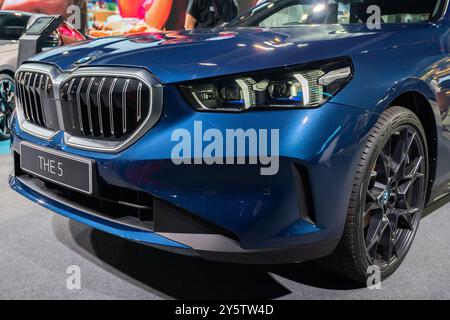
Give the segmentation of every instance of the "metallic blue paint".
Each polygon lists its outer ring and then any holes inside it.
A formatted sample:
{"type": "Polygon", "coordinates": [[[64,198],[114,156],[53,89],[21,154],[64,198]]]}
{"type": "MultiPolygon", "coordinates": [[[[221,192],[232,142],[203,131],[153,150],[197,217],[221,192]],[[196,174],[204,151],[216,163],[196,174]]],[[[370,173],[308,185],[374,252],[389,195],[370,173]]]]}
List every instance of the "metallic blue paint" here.
{"type": "MultiPolygon", "coordinates": [[[[145,68],[155,75],[164,86],[164,110],[160,121],[131,147],[117,154],[109,154],[78,150],[65,145],[62,134],[58,134],[50,141],[42,141],[22,131],[14,121],[12,147],[17,150],[23,140],[96,160],[98,173],[107,183],[146,192],[195,214],[237,235],[243,249],[265,249],[298,246],[341,237],[352,184],[359,159],[368,134],[382,112],[402,93],[415,92],[424,97],[429,104],[420,107],[431,108],[435,116],[438,153],[435,187],[449,180],[450,174],[450,149],[449,92],[450,88],[449,31],[450,22],[445,19],[437,22],[405,25],[383,25],[382,29],[373,31],[357,25],[305,26],[272,29],[246,28],[173,32],[101,39],[70,47],[58,48],[35,57],[32,61],[53,64],[66,71],[76,68],[75,63],[86,56],[94,57],[81,68],[96,66],[123,66],[145,68]],[[197,112],[190,107],[174,84],[185,81],[295,65],[344,56],[350,57],[354,66],[354,76],[347,86],[322,107],[313,109],[268,111],[257,110],[238,114],[197,112]],[[175,129],[184,128],[192,132],[194,121],[202,121],[204,129],[259,128],[280,130],[280,172],[274,176],[260,176],[258,166],[175,166],[171,161],[171,134],[175,129]],[[316,219],[315,225],[300,219],[293,165],[302,165],[308,172],[316,219]],[[270,49],[261,48],[264,42],[276,39],[287,46],[270,49]]],[[[71,210],[56,202],[44,200],[35,192],[28,190],[12,177],[10,183],[20,193],[54,211],[91,226],[126,238],[156,245],[184,247],[158,235],[133,231],[88,217],[83,212],[71,210]]]]}
{"type": "Polygon", "coordinates": [[[81,211],[63,205],[41,195],[21,183],[12,177],[10,177],[10,185],[12,189],[30,200],[35,202],[44,207],[75,221],[85,224],[102,231],[137,242],[140,242],[144,244],[151,243],[156,243],[160,245],[184,249],[190,249],[187,246],[167,239],[158,235],[129,227],[116,223],[116,224],[87,214],[81,211]]]}

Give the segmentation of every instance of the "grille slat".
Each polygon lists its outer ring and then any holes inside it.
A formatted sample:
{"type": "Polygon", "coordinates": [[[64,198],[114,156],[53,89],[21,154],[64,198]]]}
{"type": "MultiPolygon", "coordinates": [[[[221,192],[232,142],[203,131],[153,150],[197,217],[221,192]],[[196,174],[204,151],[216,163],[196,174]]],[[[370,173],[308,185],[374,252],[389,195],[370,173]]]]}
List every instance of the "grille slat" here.
{"type": "Polygon", "coordinates": [[[21,100],[23,107],[24,115],[27,120],[29,120],[29,118],[27,110],[25,104],[24,105],[25,99],[24,87],[23,80],[24,82],[25,73],[20,73],[22,74],[19,74],[17,83],[18,85],[18,90],[19,94],[18,98],[20,102],[21,100]]]}
{"type": "Polygon", "coordinates": [[[139,129],[148,118],[152,108],[152,89],[148,82],[132,76],[108,74],[82,74],[69,77],[59,85],[59,96],[55,98],[52,79],[48,73],[25,70],[19,71],[16,77],[18,92],[17,97],[20,102],[24,118],[35,125],[48,128],[56,131],[63,130],[71,136],[81,138],[110,141],[112,143],[118,143],[131,137],[135,131],[139,129]],[[60,108],[57,107],[56,99],[60,100],[60,108]]]}
{"type": "Polygon", "coordinates": [[[141,108],[142,108],[141,104],[142,100],[142,83],[139,83],[137,93],[137,121],[140,121],[141,119],[142,112],[141,108]]]}
{"type": "Polygon", "coordinates": [[[25,72],[23,75],[22,82],[22,86],[21,84],[23,95],[22,102],[26,117],[29,121],[31,118],[29,110],[28,97],[26,87],[27,75],[25,72]]]}
{"type": "Polygon", "coordinates": [[[88,114],[89,133],[95,135],[93,125],[91,102],[91,98],[90,95],[93,84],[95,80],[95,78],[92,78],[89,83],[88,88],[86,92],[86,102],[88,114]]]}
{"type": "Polygon", "coordinates": [[[45,76],[42,74],[41,74],[38,86],[38,91],[37,89],[38,95],[38,101],[40,105],[39,109],[41,112],[41,116],[43,126],[46,122],[45,111],[44,113],[42,102],[42,86],[43,80],[45,76]]]}
{"type": "Polygon", "coordinates": [[[45,90],[45,98],[48,98],[49,96],[48,92],[50,77],[48,76],[46,77],[45,90]]]}
{"type": "Polygon", "coordinates": [[[29,73],[27,74],[28,78],[25,78],[26,84],[25,88],[26,92],[26,102],[28,113],[30,120],[34,122],[35,120],[32,105],[31,94],[30,90],[31,90],[30,86],[32,75],[33,74],[29,73]]]}
{"type": "Polygon", "coordinates": [[[99,124],[100,134],[102,135],[104,134],[103,123],[102,104],[101,95],[104,84],[106,80],[106,78],[104,78],[102,79],[97,92],[97,108],[98,112],[99,124]]]}
{"type": "Polygon", "coordinates": [[[109,104],[108,104],[110,120],[110,127],[111,135],[113,135],[115,134],[114,129],[114,116],[113,99],[113,95],[114,89],[118,80],[119,79],[115,78],[112,83],[112,85],[109,92],[109,104]]]}
{"type": "Polygon", "coordinates": [[[83,117],[82,118],[81,101],[81,90],[85,80],[83,77],[78,85],[76,96],[77,102],[77,106],[78,116],[80,128],[81,131],[84,132],[83,117]]]}
{"type": "Polygon", "coordinates": [[[34,121],[41,125],[41,120],[40,122],[39,115],[37,102],[36,91],[36,83],[38,76],[38,74],[33,74],[30,78],[31,85],[30,87],[31,99],[31,103],[33,118],[34,121]]]}
{"type": "Polygon", "coordinates": [[[127,131],[127,93],[128,87],[130,83],[130,79],[129,78],[126,82],[122,92],[122,125],[123,131],[121,132],[125,134],[127,131]]]}
{"type": "Polygon", "coordinates": [[[74,78],[70,83],[68,87],[68,89],[66,93],[67,97],[67,100],[69,104],[70,119],[70,123],[73,130],[76,130],[77,128],[75,124],[75,115],[73,106],[72,102],[73,102],[72,94],[71,94],[74,84],[76,80],[74,78]]]}
{"type": "Polygon", "coordinates": [[[51,79],[49,75],[44,75],[43,85],[40,89],[44,92],[40,94],[41,110],[42,114],[45,125],[45,127],[51,129],[55,130],[59,130],[59,123],[57,113],[55,106],[55,99],[53,89],[53,84],[51,79]]]}
{"type": "Polygon", "coordinates": [[[32,90],[34,98],[34,105],[36,120],[41,126],[45,126],[45,124],[43,120],[43,113],[41,107],[41,102],[40,97],[38,93],[38,86],[40,82],[40,80],[43,75],[40,75],[36,74],[34,80],[32,88],[32,90]]]}

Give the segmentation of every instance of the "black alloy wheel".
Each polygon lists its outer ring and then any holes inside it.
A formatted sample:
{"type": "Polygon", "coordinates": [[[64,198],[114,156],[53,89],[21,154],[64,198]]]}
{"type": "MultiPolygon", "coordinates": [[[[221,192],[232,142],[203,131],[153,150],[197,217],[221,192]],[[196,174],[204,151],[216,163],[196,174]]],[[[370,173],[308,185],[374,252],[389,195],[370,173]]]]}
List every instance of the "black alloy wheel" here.
{"type": "Polygon", "coordinates": [[[11,117],[15,108],[15,84],[13,78],[8,75],[4,74],[0,74],[0,141],[4,140],[8,140],[10,137],[10,129],[9,125],[10,123],[11,117]]]}
{"type": "Polygon", "coordinates": [[[428,151],[425,132],[420,121],[414,113],[404,107],[391,107],[382,114],[370,133],[361,156],[355,176],[342,238],[334,253],[322,261],[326,267],[358,282],[365,283],[372,274],[373,266],[379,267],[381,280],[387,278],[400,266],[411,246],[417,231],[426,199],[428,179],[428,151]]]}
{"type": "Polygon", "coordinates": [[[374,170],[372,170],[366,190],[366,196],[365,207],[363,211],[363,223],[365,238],[366,255],[370,263],[383,267],[393,263],[407,251],[420,221],[420,212],[423,205],[426,170],[425,149],[417,129],[409,125],[403,125],[392,134],[375,162],[374,170]]]}

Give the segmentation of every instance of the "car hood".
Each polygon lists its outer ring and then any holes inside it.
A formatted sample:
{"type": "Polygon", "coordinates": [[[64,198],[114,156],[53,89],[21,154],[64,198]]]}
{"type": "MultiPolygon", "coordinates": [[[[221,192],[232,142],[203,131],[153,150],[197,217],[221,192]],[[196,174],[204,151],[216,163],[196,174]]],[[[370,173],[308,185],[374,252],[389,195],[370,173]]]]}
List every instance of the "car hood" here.
{"type": "Polygon", "coordinates": [[[305,63],[377,50],[381,50],[430,41],[431,41],[429,24],[420,25],[386,25],[380,30],[368,30],[365,26],[355,25],[346,26],[334,25],[301,26],[293,28],[227,28],[211,30],[179,31],[151,33],[126,37],[110,37],[82,43],[73,46],[58,48],[37,56],[32,60],[54,64],[63,70],[72,70],[77,67],[104,66],[145,67],[163,83],[170,83],[272,68],[305,63]]]}

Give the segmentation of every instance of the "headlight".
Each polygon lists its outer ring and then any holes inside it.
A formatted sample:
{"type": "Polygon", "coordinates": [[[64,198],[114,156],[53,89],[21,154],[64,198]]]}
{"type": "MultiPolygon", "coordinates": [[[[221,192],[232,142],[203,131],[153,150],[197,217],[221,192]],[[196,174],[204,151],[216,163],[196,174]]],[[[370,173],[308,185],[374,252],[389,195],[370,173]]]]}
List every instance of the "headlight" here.
{"type": "Polygon", "coordinates": [[[192,106],[197,110],[210,111],[227,111],[234,112],[257,108],[263,109],[276,108],[312,108],[320,106],[336,94],[350,79],[352,75],[351,63],[347,58],[318,64],[312,64],[305,67],[288,67],[281,69],[206,80],[187,83],[179,86],[184,95],[192,106]]]}

